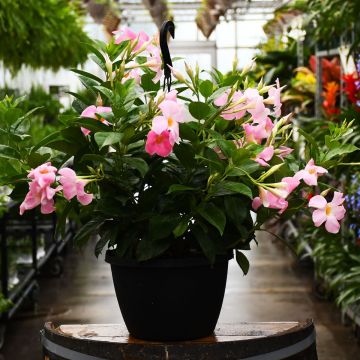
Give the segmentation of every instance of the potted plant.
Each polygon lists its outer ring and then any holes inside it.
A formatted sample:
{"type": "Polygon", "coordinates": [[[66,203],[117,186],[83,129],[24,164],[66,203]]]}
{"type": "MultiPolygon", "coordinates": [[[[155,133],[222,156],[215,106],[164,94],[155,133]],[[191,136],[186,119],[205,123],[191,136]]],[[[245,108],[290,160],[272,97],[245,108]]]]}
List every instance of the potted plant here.
{"type": "MultiPolygon", "coordinates": [[[[151,340],[186,340],[210,335],[214,329],[221,309],[226,281],[228,261],[233,255],[246,275],[250,265],[242,250],[250,250],[250,243],[255,240],[255,232],[267,220],[303,209],[308,212],[313,209],[314,226],[325,226],[328,232],[339,232],[339,221],[344,217],[343,194],[327,189],[326,184],[318,182],[319,177],[325,178],[326,168],[339,165],[342,155],[358,149],[354,146],[340,144],[338,140],[351,131],[350,124],[332,125],[324,148],[318,149],[311,136],[298,129],[308,142],[302,163],[298,163],[292,155],[292,124],[290,115],[281,116],[280,83],[268,85],[250,83],[246,77],[249,67],[240,72],[235,68],[226,76],[216,69],[204,72],[186,65],[186,75],[171,69],[176,80],[172,91],[162,92],[160,87],[163,65],[156,37],[152,39],[143,33],[137,34],[127,28],[116,32],[114,40],[108,44],[98,42],[90,46],[93,58],[103,71],[103,78],[75,69],[91,96],[76,95],[73,105],[79,116],[67,115],[59,117],[62,128],[23,152],[19,165],[20,173],[27,169],[28,192],[20,207],[21,214],[40,205],[42,213],[59,212],[58,226],[60,231],[68,216],[77,216],[83,224],[74,238],[81,246],[95,233],[99,237],[94,251],[97,256],[107,247],[106,261],[111,264],[115,288],[122,313],[130,334],[139,338],[151,340]],[[302,191],[319,193],[309,201],[302,191]],[[32,159],[32,166],[27,166],[27,159],[32,159]],[[255,221],[252,216],[253,211],[257,213],[255,221]]],[[[20,133],[20,127],[10,126],[5,131],[20,133]]]]}

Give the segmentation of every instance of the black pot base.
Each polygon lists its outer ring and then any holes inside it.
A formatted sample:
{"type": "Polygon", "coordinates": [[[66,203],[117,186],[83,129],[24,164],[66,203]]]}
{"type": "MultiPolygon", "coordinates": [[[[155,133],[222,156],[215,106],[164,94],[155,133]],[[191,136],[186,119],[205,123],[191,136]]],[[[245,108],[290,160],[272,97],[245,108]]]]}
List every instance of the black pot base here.
{"type": "Polygon", "coordinates": [[[121,311],[126,325],[131,336],[139,339],[151,341],[186,341],[210,336],[214,331],[221,310],[226,284],[228,265],[228,258],[219,259],[214,265],[210,265],[206,259],[201,258],[197,260],[193,258],[186,259],[166,260],[159,259],[143,263],[139,263],[120,259],[115,257],[112,251],[107,251],[106,260],[111,266],[115,290],[121,311]]]}

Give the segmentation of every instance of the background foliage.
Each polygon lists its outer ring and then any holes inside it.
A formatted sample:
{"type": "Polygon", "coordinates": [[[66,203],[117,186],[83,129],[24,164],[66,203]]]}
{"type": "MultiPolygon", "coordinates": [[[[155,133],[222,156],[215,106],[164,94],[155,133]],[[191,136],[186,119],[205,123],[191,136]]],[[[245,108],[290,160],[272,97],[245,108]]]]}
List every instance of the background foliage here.
{"type": "Polygon", "coordinates": [[[3,62],[5,67],[16,73],[23,64],[36,68],[42,67],[57,70],[61,67],[72,67],[85,62],[87,55],[87,50],[84,43],[91,42],[83,30],[81,22],[73,2],[66,0],[0,0],[0,58],[3,62]]]}

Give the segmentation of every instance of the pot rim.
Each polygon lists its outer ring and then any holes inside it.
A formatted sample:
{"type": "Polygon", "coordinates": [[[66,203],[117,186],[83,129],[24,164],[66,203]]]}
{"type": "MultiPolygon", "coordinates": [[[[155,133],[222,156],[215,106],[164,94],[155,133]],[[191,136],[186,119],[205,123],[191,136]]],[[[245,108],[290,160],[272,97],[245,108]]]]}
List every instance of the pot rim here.
{"type": "Polygon", "coordinates": [[[105,261],[111,265],[115,265],[125,267],[157,268],[173,268],[180,267],[178,268],[189,267],[205,267],[212,266],[216,264],[226,263],[234,257],[232,251],[225,255],[220,255],[216,257],[214,264],[211,264],[208,259],[204,256],[199,256],[176,258],[158,258],[147,260],[142,262],[132,259],[128,259],[122,258],[116,255],[116,250],[106,250],[105,261]]]}

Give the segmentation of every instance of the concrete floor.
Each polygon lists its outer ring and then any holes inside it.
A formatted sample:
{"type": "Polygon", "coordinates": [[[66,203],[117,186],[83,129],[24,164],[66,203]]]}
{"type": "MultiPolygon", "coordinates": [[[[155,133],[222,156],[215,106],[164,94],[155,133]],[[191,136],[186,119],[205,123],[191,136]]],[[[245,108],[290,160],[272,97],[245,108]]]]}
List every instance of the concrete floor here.
{"type": "MultiPolygon", "coordinates": [[[[249,254],[252,263],[249,275],[244,277],[234,261],[230,263],[228,282],[222,311],[219,322],[232,323],[247,321],[290,321],[311,318],[315,319],[317,332],[318,355],[320,360],[353,360],[360,359],[360,347],[350,329],[343,326],[340,321],[340,313],[333,304],[317,299],[312,293],[312,271],[297,265],[287,251],[264,235],[259,244],[249,254]]],[[[0,353],[0,360],[41,360],[41,352],[39,341],[39,331],[46,320],[61,323],[119,323],[123,321],[114,295],[109,265],[100,259],[96,260],[90,247],[79,254],[75,251],[66,257],[65,272],[61,278],[45,278],[40,280],[40,300],[35,312],[23,312],[11,321],[7,329],[5,347],[0,353]]]]}

